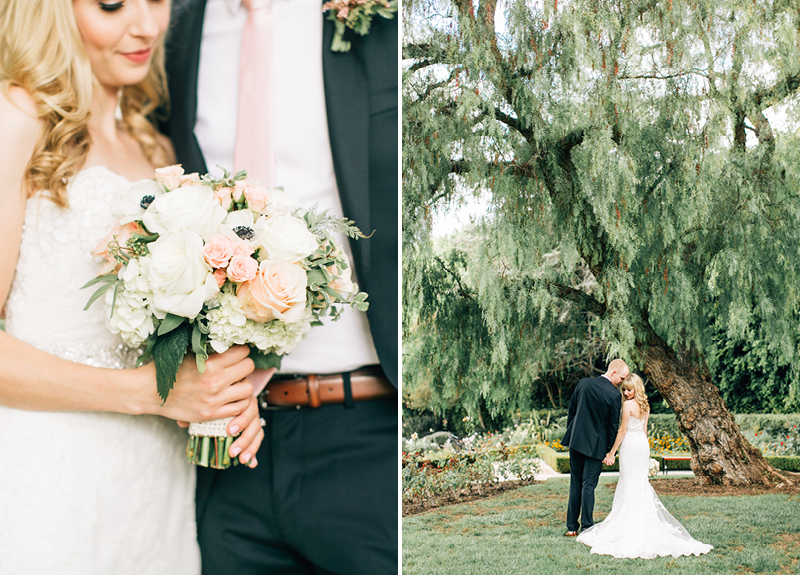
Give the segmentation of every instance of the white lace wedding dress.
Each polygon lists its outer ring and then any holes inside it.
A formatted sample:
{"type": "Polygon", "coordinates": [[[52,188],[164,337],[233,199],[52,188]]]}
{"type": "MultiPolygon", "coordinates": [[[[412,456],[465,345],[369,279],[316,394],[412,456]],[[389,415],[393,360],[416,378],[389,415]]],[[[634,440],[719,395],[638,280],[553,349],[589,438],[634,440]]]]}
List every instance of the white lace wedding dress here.
{"type": "Polygon", "coordinates": [[[650,484],[648,473],[650,454],[648,441],[643,429],[643,422],[631,416],[626,434],[619,450],[620,473],[611,511],[605,520],[584,531],[577,537],[578,541],[591,547],[591,553],[613,556],[619,558],[652,558],[659,556],[699,555],[709,552],[713,547],[693,539],[684,527],[666,510],[650,484]]]}
{"type": "MultiPolygon", "coordinates": [[[[195,575],[200,572],[194,515],[194,470],[185,460],[186,433],[172,421],[154,416],[129,416],[112,413],[74,412],[33,412],[0,407],[0,573],[19,575],[195,575]]],[[[132,367],[137,356],[104,326],[105,305],[100,302],[83,311],[92,289],[79,290],[100,269],[90,252],[111,229],[115,221],[108,202],[115,191],[131,183],[103,167],[91,167],[77,174],[69,186],[70,209],[64,210],[37,196],[28,200],[16,273],[6,305],[6,329],[11,335],[51,354],[77,362],[110,369],[132,367]]]]}

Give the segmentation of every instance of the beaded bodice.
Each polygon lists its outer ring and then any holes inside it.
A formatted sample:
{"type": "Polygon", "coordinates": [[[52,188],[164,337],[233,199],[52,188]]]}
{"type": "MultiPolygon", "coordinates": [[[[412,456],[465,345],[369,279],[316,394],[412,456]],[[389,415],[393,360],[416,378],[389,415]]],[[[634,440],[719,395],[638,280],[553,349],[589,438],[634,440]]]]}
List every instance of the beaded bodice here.
{"type": "Polygon", "coordinates": [[[80,289],[96,275],[101,265],[89,252],[110,232],[116,222],[109,199],[118,189],[130,185],[130,181],[99,165],[79,172],[69,184],[70,208],[62,208],[40,195],[28,199],[16,272],[6,304],[6,329],[11,335],[49,353],[69,360],[100,367],[116,368],[131,367],[135,362],[138,352],[124,347],[119,337],[110,333],[105,325],[106,306],[99,302],[83,310],[95,288],[80,289]]]}

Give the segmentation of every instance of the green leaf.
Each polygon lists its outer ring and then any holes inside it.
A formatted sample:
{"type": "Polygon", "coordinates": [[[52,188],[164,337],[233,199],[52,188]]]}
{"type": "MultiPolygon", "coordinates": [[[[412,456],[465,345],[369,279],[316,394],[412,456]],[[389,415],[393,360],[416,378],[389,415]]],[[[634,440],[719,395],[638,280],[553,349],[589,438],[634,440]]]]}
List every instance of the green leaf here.
{"type": "Polygon", "coordinates": [[[266,353],[251,345],[250,349],[251,349],[249,357],[253,360],[256,369],[268,369],[273,367],[279,370],[282,357],[272,352],[266,353]]]}
{"type": "Polygon", "coordinates": [[[112,282],[118,280],[118,273],[111,273],[96,277],[89,281],[83,286],[79,289],[84,289],[91,286],[101,282],[112,282]]]}
{"type": "Polygon", "coordinates": [[[318,289],[323,292],[330,296],[334,301],[347,301],[339,292],[328,286],[322,286],[318,289]]]}
{"type": "Polygon", "coordinates": [[[175,329],[187,320],[187,318],[171,314],[167,314],[167,315],[162,321],[158,329],[158,335],[162,336],[170,332],[175,329]]]}
{"type": "Polygon", "coordinates": [[[199,322],[195,322],[192,326],[191,344],[192,350],[196,356],[196,361],[199,373],[203,373],[205,369],[205,361],[208,357],[206,349],[206,343],[207,337],[202,330],[199,322]]]}
{"type": "Polygon", "coordinates": [[[171,331],[165,335],[158,337],[153,349],[153,357],[156,370],[157,382],[157,390],[164,403],[175,382],[177,373],[182,361],[188,350],[189,342],[189,330],[184,326],[171,331]]]}
{"type": "Polygon", "coordinates": [[[311,290],[315,290],[319,289],[319,286],[327,284],[331,281],[332,277],[327,271],[319,268],[307,270],[308,286],[311,290]]]}
{"type": "Polygon", "coordinates": [[[115,308],[119,287],[122,282],[119,281],[114,284],[114,290],[111,304],[111,308],[109,314],[109,318],[112,318],[115,308]]]}
{"type": "Polygon", "coordinates": [[[116,286],[119,280],[107,283],[96,290],[90,298],[84,308],[86,310],[102,295],[111,288],[116,286]]]}

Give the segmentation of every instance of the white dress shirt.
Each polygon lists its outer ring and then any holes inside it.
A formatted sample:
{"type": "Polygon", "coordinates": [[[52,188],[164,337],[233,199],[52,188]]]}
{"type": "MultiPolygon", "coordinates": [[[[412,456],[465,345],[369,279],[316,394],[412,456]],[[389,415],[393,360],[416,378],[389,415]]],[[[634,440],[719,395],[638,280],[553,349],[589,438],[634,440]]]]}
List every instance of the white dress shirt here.
{"type": "MultiPolygon", "coordinates": [[[[341,216],[342,210],[335,179],[328,134],[322,71],[322,17],[320,0],[273,0],[274,36],[273,62],[274,102],[275,185],[308,207],[317,203],[322,210],[341,216]]],[[[210,173],[221,177],[217,164],[231,171],[233,164],[237,117],[239,54],[241,31],[248,14],[240,0],[208,0],[204,19],[199,65],[197,119],[194,131],[210,173]]],[[[347,306],[337,323],[323,318],[325,325],[313,327],[295,350],[282,358],[281,373],[332,373],[348,371],[378,362],[366,315],[347,306]]],[[[352,261],[349,245],[344,235],[339,239],[352,261]]]]}

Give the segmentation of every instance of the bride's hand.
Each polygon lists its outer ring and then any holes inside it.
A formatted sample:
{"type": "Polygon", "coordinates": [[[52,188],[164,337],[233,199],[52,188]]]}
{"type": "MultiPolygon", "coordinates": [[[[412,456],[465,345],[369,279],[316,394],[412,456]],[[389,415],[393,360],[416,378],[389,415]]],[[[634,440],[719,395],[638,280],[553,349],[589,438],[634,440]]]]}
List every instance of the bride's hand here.
{"type": "Polygon", "coordinates": [[[259,415],[258,405],[256,397],[252,397],[246,409],[229,423],[227,430],[230,435],[235,435],[239,430],[243,430],[240,435],[230,447],[229,453],[232,458],[239,456],[239,462],[253,468],[258,465],[256,454],[265,435],[259,415]]]}
{"type": "Polygon", "coordinates": [[[148,397],[141,412],[157,414],[180,421],[202,422],[236,416],[247,410],[253,399],[253,386],[246,378],[254,369],[253,361],[248,358],[249,350],[248,346],[235,346],[220,354],[213,354],[207,359],[204,374],[198,372],[193,354],[187,354],[179,368],[175,383],[166,402],[162,407],[160,398],[155,394],[155,369],[152,363],[138,369],[147,372],[146,392],[148,397]]]}

